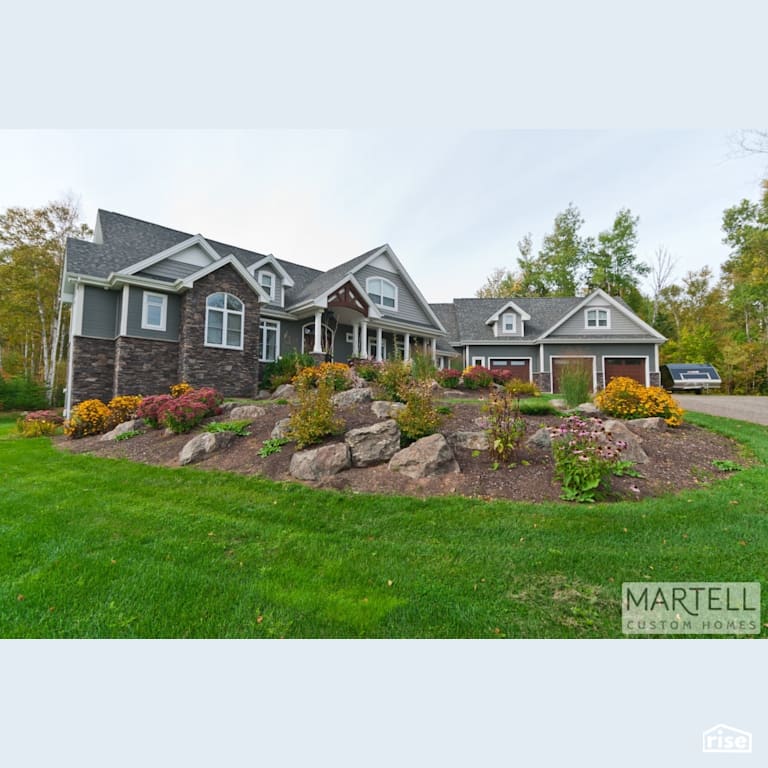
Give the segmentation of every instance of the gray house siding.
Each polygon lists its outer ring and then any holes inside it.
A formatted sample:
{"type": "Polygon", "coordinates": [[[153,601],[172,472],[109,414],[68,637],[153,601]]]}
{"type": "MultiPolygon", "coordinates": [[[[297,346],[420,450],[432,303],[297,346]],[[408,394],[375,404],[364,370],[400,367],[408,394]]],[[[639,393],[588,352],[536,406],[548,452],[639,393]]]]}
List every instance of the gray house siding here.
{"type": "MultiPolygon", "coordinates": [[[[127,335],[140,338],[170,341],[177,341],[179,337],[180,313],[180,296],[173,294],[167,294],[166,332],[141,328],[143,299],[144,290],[132,286],[129,290],[129,297],[127,323],[127,335]]],[[[156,291],[147,291],[151,293],[159,293],[156,291]]]]}
{"type": "Polygon", "coordinates": [[[472,358],[479,357],[484,357],[484,365],[488,366],[488,362],[490,358],[531,358],[531,374],[539,372],[539,347],[530,345],[469,345],[469,363],[471,364],[472,358]]]}
{"type": "Polygon", "coordinates": [[[111,291],[85,285],[84,294],[82,325],[82,336],[106,339],[112,339],[116,337],[119,324],[120,300],[121,293],[117,291],[111,291]]]}
{"type": "Polygon", "coordinates": [[[424,324],[432,326],[433,322],[427,316],[400,275],[367,265],[354,274],[365,291],[366,282],[369,277],[381,277],[387,279],[397,287],[398,295],[398,308],[397,312],[385,307],[381,309],[382,313],[391,317],[424,324]]]}
{"type": "Polygon", "coordinates": [[[615,308],[596,304],[580,310],[553,333],[551,337],[572,336],[580,336],[589,337],[590,334],[623,336],[641,333],[647,333],[639,325],[615,308]],[[609,309],[610,315],[610,328],[585,328],[585,311],[591,308],[602,308],[609,309]]]}
{"type": "Polygon", "coordinates": [[[201,269],[202,267],[186,263],[169,259],[165,259],[152,265],[138,274],[140,276],[163,279],[171,281],[188,277],[201,269]]]}
{"type": "Polygon", "coordinates": [[[273,269],[269,266],[266,265],[262,268],[255,270],[254,275],[255,278],[260,285],[259,274],[261,272],[272,274],[274,289],[273,293],[274,299],[267,304],[272,306],[283,307],[281,300],[282,296],[283,282],[281,276],[273,269]]]}

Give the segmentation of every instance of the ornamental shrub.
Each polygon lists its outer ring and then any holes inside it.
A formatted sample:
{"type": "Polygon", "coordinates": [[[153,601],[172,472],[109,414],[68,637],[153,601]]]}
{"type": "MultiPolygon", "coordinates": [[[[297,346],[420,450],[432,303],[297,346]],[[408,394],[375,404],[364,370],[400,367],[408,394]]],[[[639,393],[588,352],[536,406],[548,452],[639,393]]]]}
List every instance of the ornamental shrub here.
{"type": "Polygon", "coordinates": [[[511,394],[516,397],[539,397],[541,393],[537,386],[533,382],[520,380],[521,379],[511,379],[504,384],[505,389],[511,394]]]}
{"type": "Polygon", "coordinates": [[[445,388],[452,389],[458,387],[462,373],[460,370],[454,369],[444,369],[437,372],[437,380],[439,384],[445,388]]]}
{"type": "Polygon", "coordinates": [[[341,363],[334,363],[326,362],[316,366],[312,365],[304,368],[292,379],[292,383],[296,386],[311,386],[316,387],[320,380],[327,380],[335,391],[342,391],[350,388],[351,384],[351,372],[348,365],[341,363]]]}
{"type": "Polygon", "coordinates": [[[520,412],[520,402],[518,398],[506,390],[498,390],[490,393],[488,401],[484,404],[483,408],[489,423],[488,432],[490,452],[497,462],[507,464],[512,460],[513,456],[525,434],[526,426],[520,412]]]}
{"type": "Polygon", "coordinates": [[[560,481],[562,490],[561,498],[571,501],[584,502],[593,502],[599,493],[608,489],[612,470],[620,460],[621,451],[626,447],[625,441],[615,440],[606,431],[600,419],[591,418],[585,420],[575,415],[563,420],[560,425],[549,429],[552,440],[552,447],[555,464],[555,477],[560,481]]]}
{"type": "Polygon", "coordinates": [[[283,384],[289,383],[298,372],[307,367],[314,365],[314,360],[310,354],[305,353],[301,353],[296,350],[291,350],[276,361],[265,364],[261,372],[262,386],[267,389],[272,390],[283,384]]]}
{"type": "Polygon", "coordinates": [[[411,355],[410,364],[412,378],[418,381],[430,381],[435,379],[437,368],[431,354],[418,351],[414,351],[411,355]]]}
{"type": "Polygon", "coordinates": [[[169,429],[177,434],[189,432],[205,418],[221,412],[219,407],[222,401],[221,397],[213,388],[201,388],[196,390],[192,390],[177,398],[173,398],[164,406],[163,411],[162,423],[169,429]]]}
{"type": "Polygon", "coordinates": [[[381,364],[369,359],[358,358],[354,360],[354,369],[359,376],[363,379],[370,382],[377,382],[382,365],[381,364]]]}
{"type": "Polygon", "coordinates": [[[163,422],[166,408],[175,399],[170,395],[163,394],[145,397],[137,408],[137,417],[143,419],[151,428],[158,429],[163,422]]]}
{"type": "Polygon", "coordinates": [[[490,387],[493,383],[493,376],[490,370],[483,366],[468,366],[463,372],[462,380],[464,388],[472,390],[476,390],[490,387]]]}
{"type": "Polygon", "coordinates": [[[114,398],[107,404],[112,413],[111,425],[115,426],[126,421],[136,418],[137,411],[142,401],[140,396],[123,395],[114,398]]]}
{"type": "Polygon", "coordinates": [[[388,400],[399,402],[405,402],[405,394],[412,381],[410,368],[402,359],[389,359],[381,364],[379,371],[377,382],[384,398],[388,400]]]}
{"type": "Polygon", "coordinates": [[[170,386],[169,390],[172,397],[176,398],[180,397],[193,389],[191,385],[186,382],[181,382],[170,386]]]}
{"type": "Polygon", "coordinates": [[[17,432],[23,437],[31,437],[50,436],[55,434],[58,429],[64,422],[63,418],[53,411],[48,410],[30,412],[17,421],[17,432]]]}
{"type": "Polygon", "coordinates": [[[429,382],[425,381],[418,381],[413,383],[403,391],[406,406],[394,416],[401,430],[401,442],[406,445],[421,438],[435,433],[439,428],[441,421],[441,416],[435,408],[429,382]]]}
{"type": "Polygon", "coordinates": [[[90,399],[80,403],[73,408],[71,416],[64,426],[64,434],[73,439],[76,439],[105,432],[109,427],[112,416],[110,409],[99,399],[90,399]]]}
{"type": "Polygon", "coordinates": [[[669,426],[681,426],[683,419],[683,410],[668,392],[659,387],[645,387],[629,377],[618,377],[611,380],[605,388],[595,396],[595,403],[600,410],[611,416],[629,420],[650,417],[662,417],[669,426]]]}
{"type": "Polygon", "coordinates": [[[343,427],[343,421],[335,415],[332,400],[334,390],[328,378],[318,380],[316,388],[302,381],[297,387],[297,395],[298,403],[291,407],[289,426],[289,437],[296,442],[298,449],[321,442],[326,436],[338,433],[343,427]]]}

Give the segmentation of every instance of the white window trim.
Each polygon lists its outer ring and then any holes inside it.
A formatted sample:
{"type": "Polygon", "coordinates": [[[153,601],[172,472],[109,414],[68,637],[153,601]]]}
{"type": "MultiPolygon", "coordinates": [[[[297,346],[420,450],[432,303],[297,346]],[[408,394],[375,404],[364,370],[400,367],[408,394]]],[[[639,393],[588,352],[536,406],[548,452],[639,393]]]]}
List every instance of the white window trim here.
{"type": "Polygon", "coordinates": [[[478,366],[485,367],[485,356],[471,356],[471,366],[473,367],[478,366]]]}
{"type": "Polygon", "coordinates": [[[141,328],[145,330],[152,330],[165,332],[167,328],[167,312],[168,296],[165,294],[144,291],[142,298],[142,315],[141,328]],[[148,320],[149,297],[162,299],[161,308],[161,319],[159,325],[150,324],[148,320]]]}
{"type": "MultiPolygon", "coordinates": [[[[397,285],[385,277],[375,276],[371,276],[366,279],[366,291],[374,304],[379,307],[386,310],[390,310],[395,312],[399,311],[399,291],[397,285]],[[374,301],[370,296],[370,284],[374,281],[380,281],[389,285],[394,290],[394,307],[390,307],[382,303],[380,304],[374,301]]],[[[378,292],[382,297],[383,302],[383,291],[378,292]]]]}
{"type": "MultiPolygon", "coordinates": [[[[368,351],[369,359],[376,360],[377,354],[377,339],[376,335],[368,336],[368,351]]],[[[388,351],[387,338],[382,336],[382,347],[381,356],[382,360],[388,360],[388,351]]]]}
{"type": "Polygon", "coordinates": [[[585,309],[584,318],[584,328],[590,330],[609,330],[611,327],[611,313],[609,308],[603,307],[589,307],[585,309]],[[606,325],[589,325],[589,316],[590,312],[598,313],[596,318],[599,322],[599,313],[604,312],[606,315],[606,325]]]}
{"type": "Polygon", "coordinates": [[[260,343],[260,362],[276,362],[280,357],[280,341],[281,325],[279,320],[274,320],[267,318],[261,318],[259,323],[260,343]],[[275,332],[276,339],[275,346],[275,356],[274,360],[269,360],[264,357],[264,352],[266,348],[265,340],[266,324],[270,324],[275,332]]]}
{"type": "Polygon", "coordinates": [[[502,335],[517,335],[517,317],[516,313],[512,312],[506,312],[501,315],[500,324],[500,330],[502,335]],[[507,317],[511,317],[513,321],[513,326],[512,330],[507,330],[505,327],[505,318],[509,318],[507,317]]]}
{"type": "Polygon", "coordinates": [[[233,294],[220,291],[215,291],[206,297],[204,337],[204,347],[243,351],[244,347],[245,323],[245,306],[243,301],[233,294]],[[209,311],[223,312],[222,337],[222,344],[208,343],[208,327],[209,311]],[[231,314],[239,314],[241,318],[240,341],[240,345],[236,346],[230,345],[225,343],[228,335],[228,316],[231,314]],[[221,292],[225,297],[224,308],[208,308],[208,299],[212,296],[221,292]],[[226,297],[230,295],[238,300],[242,307],[240,312],[226,308],[226,297]]]}
{"type": "Polygon", "coordinates": [[[263,269],[258,271],[257,281],[266,294],[270,297],[270,301],[275,302],[275,297],[276,279],[274,274],[272,271],[263,269]],[[262,284],[262,275],[268,275],[271,279],[271,285],[269,289],[262,284]]]}

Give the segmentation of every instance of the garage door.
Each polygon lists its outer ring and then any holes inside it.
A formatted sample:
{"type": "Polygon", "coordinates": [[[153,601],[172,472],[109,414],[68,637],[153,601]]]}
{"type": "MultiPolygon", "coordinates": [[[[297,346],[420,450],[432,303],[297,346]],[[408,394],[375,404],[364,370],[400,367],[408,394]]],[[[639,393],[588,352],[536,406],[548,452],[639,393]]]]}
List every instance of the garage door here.
{"type": "Polygon", "coordinates": [[[646,374],[646,360],[643,358],[604,358],[605,384],[609,383],[612,378],[625,377],[632,379],[645,386],[647,381],[646,374]]]}
{"type": "Polygon", "coordinates": [[[503,368],[510,371],[512,378],[530,382],[530,360],[526,359],[494,358],[489,358],[489,363],[488,367],[492,369],[497,368],[503,368]]]}
{"type": "Polygon", "coordinates": [[[553,392],[562,394],[561,379],[564,371],[569,370],[583,370],[589,377],[589,387],[591,392],[593,387],[593,358],[577,358],[573,357],[565,358],[558,358],[554,357],[551,359],[552,371],[552,378],[553,392]]]}

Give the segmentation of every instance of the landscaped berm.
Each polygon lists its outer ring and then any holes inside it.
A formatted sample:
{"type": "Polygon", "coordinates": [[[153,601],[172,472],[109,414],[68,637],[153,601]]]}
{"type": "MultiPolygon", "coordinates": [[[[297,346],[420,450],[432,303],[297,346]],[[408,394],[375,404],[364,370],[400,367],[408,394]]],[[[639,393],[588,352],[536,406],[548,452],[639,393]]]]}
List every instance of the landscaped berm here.
{"type": "Polygon", "coordinates": [[[276,370],[260,401],[224,401],[214,390],[177,385],[170,392],[81,403],[59,435],[54,414],[39,412],[7,423],[0,445],[1,466],[15,468],[4,477],[0,518],[5,544],[0,553],[0,633],[6,637],[621,637],[620,584],[627,581],[762,581],[768,560],[768,524],[762,509],[768,483],[762,462],[768,457],[768,440],[762,427],[711,417],[688,420],[667,394],[619,377],[587,404],[540,396],[532,385],[483,368],[436,372],[423,360],[412,363],[360,361],[351,368],[336,364],[276,370]]]}

